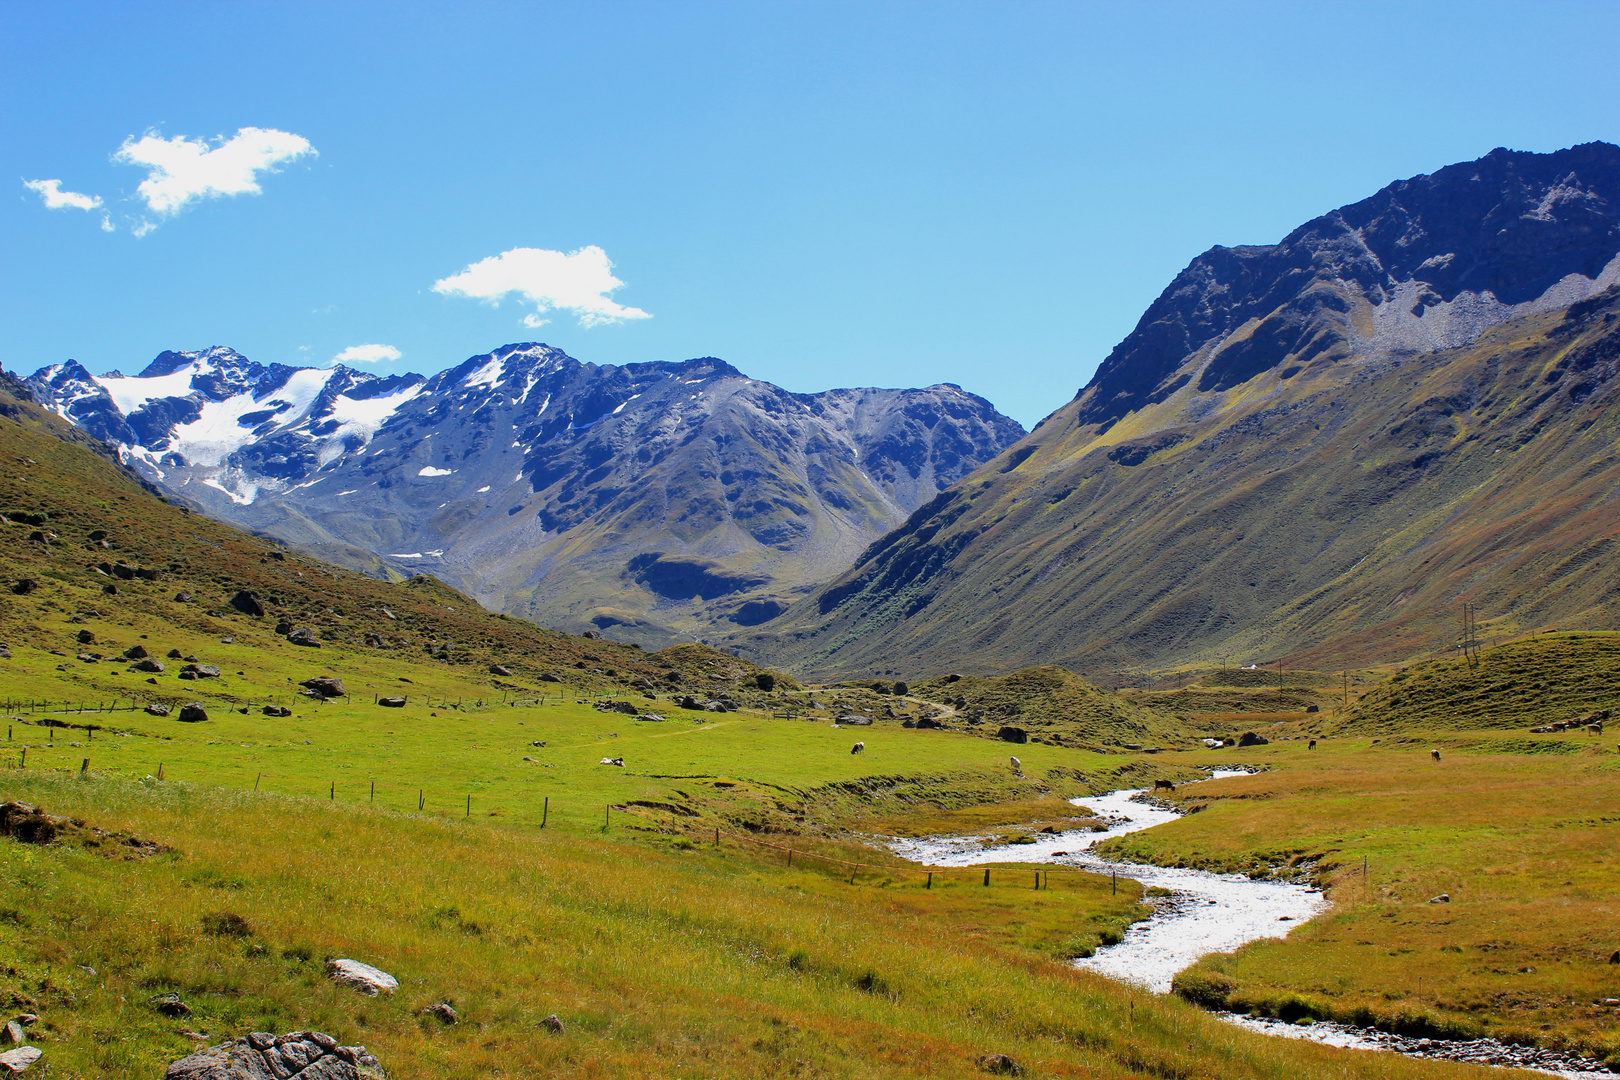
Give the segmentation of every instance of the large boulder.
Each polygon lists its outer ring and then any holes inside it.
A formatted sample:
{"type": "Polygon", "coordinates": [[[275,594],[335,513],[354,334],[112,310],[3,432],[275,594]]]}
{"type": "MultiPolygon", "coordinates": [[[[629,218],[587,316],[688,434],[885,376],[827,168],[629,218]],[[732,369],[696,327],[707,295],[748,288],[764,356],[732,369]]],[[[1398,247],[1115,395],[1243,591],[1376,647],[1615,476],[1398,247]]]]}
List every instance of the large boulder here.
{"type": "Polygon", "coordinates": [[[321,676],[317,676],[303,681],[299,684],[324,698],[346,696],[346,691],[341,678],[321,676]]]}
{"type": "Polygon", "coordinates": [[[499,664],[490,664],[489,669],[490,673],[502,677],[512,677],[512,671],[506,666],[499,664]]]}
{"type": "Polygon", "coordinates": [[[149,658],[143,658],[131,666],[131,670],[147,673],[160,673],[165,670],[164,665],[161,661],[149,658]]]}
{"type": "Polygon", "coordinates": [[[334,981],[352,986],[364,994],[373,996],[379,993],[393,994],[398,987],[398,982],[393,976],[377,968],[352,959],[334,959],[327,964],[327,976],[334,981]]]}
{"type": "Polygon", "coordinates": [[[360,1080],[375,1073],[379,1062],[362,1046],[339,1046],[334,1038],[321,1032],[297,1031],[278,1036],[268,1033],[256,1032],[232,1042],[200,1050],[169,1065],[163,1080],[360,1080]]]}
{"type": "Polygon", "coordinates": [[[1024,729],[1014,726],[1001,726],[998,731],[998,736],[1001,740],[1013,743],[1024,744],[1028,742],[1028,733],[1024,729]]]}
{"type": "Polygon", "coordinates": [[[123,658],[130,660],[139,660],[147,657],[148,653],[144,646],[136,644],[123,651],[123,658]]]}
{"type": "Polygon", "coordinates": [[[240,590],[230,599],[230,607],[250,616],[261,617],[265,614],[265,608],[261,600],[252,591],[240,590]]]}
{"type": "Polygon", "coordinates": [[[75,639],[81,644],[92,644],[96,641],[94,633],[86,629],[78,632],[75,639]]]}
{"type": "Polygon", "coordinates": [[[1267,745],[1270,741],[1254,732],[1250,731],[1241,734],[1237,742],[1237,747],[1244,747],[1260,745],[1267,745]]]}
{"type": "Polygon", "coordinates": [[[192,679],[219,678],[221,674],[220,669],[215,665],[190,663],[184,666],[180,673],[180,678],[185,679],[188,675],[192,679]]]}
{"type": "Polygon", "coordinates": [[[159,717],[168,716],[171,712],[170,708],[167,704],[159,703],[150,703],[145,708],[145,712],[150,715],[159,717]]]}
{"type": "Polygon", "coordinates": [[[209,719],[205,710],[199,703],[193,702],[181,706],[178,716],[178,720],[189,723],[200,722],[205,722],[209,719]]]}
{"type": "Polygon", "coordinates": [[[43,1052],[36,1047],[30,1046],[20,1046],[0,1054],[0,1067],[13,1074],[20,1073],[36,1062],[43,1056],[43,1052]]]}
{"type": "Polygon", "coordinates": [[[848,714],[838,717],[836,722],[840,725],[849,726],[872,726],[874,722],[873,718],[869,716],[853,714],[848,714]]]}
{"type": "Polygon", "coordinates": [[[396,708],[403,708],[406,704],[406,698],[390,696],[388,697],[379,697],[378,704],[383,707],[396,708]]]}
{"type": "Polygon", "coordinates": [[[294,645],[319,648],[322,644],[315,632],[307,627],[297,627],[286,634],[286,639],[294,645]]]}
{"type": "Polygon", "coordinates": [[[543,673],[538,677],[540,681],[550,683],[557,683],[561,682],[559,677],[550,673],[543,673]]]}
{"type": "Polygon", "coordinates": [[[263,714],[267,716],[284,717],[290,717],[292,714],[292,710],[286,706],[269,705],[265,705],[262,710],[263,714]]]}

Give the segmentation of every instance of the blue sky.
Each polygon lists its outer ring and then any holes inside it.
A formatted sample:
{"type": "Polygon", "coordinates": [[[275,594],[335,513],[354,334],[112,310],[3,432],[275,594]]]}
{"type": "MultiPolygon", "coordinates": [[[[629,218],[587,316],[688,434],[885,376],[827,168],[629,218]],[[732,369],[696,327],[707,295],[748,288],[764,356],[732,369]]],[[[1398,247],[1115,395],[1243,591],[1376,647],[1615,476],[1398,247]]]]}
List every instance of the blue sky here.
{"type": "Polygon", "coordinates": [[[1273,242],[1307,219],[1400,179],[1505,146],[1542,152],[1593,139],[1620,141],[1620,4],[593,3],[589,4],[36,4],[0,4],[0,144],[12,197],[0,200],[0,365],[24,372],[73,356],[97,372],[139,370],[159,351],[228,344],[261,361],[319,365],[368,344],[371,370],[432,372],[509,341],[543,340],[597,364],[714,355],[790,389],[958,382],[1028,425],[1069,399],[1182,265],[1210,245],[1273,242]],[[46,207],[74,192],[100,205],[46,207]]]}

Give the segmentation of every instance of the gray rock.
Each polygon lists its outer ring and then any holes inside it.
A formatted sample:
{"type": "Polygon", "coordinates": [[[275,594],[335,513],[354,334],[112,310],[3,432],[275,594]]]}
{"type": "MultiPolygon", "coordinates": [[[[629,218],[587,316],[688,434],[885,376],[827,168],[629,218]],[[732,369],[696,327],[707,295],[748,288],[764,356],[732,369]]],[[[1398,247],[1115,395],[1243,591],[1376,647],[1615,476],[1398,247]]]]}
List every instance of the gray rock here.
{"type": "Polygon", "coordinates": [[[26,1035],[21,1024],[14,1020],[7,1023],[3,1030],[4,1036],[12,1045],[19,1045],[26,1041],[26,1035]]]}
{"type": "Polygon", "coordinates": [[[341,696],[346,696],[346,691],[341,678],[318,676],[302,681],[300,685],[315,692],[325,698],[341,696]]]}
{"type": "Polygon", "coordinates": [[[291,709],[283,706],[268,705],[263,707],[263,714],[269,716],[287,717],[292,715],[291,709]]]}
{"type": "Polygon", "coordinates": [[[350,985],[364,993],[373,996],[381,992],[391,994],[398,988],[398,981],[392,976],[374,967],[352,959],[336,959],[327,964],[327,974],[330,979],[350,985]]]}
{"type": "Polygon", "coordinates": [[[204,708],[199,703],[193,702],[182,706],[177,717],[180,721],[189,723],[200,722],[206,722],[209,718],[204,708]]]}
{"type": "Polygon", "coordinates": [[[507,677],[512,676],[512,671],[504,665],[498,664],[490,664],[489,671],[496,676],[507,677]]]}
{"type": "Polygon", "coordinates": [[[280,1036],[257,1032],[231,1042],[199,1051],[170,1065],[165,1073],[165,1080],[364,1080],[378,1066],[377,1060],[362,1046],[342,1047],[330,1036],[320,1032],[297,1031],[280,1036]]]}
{"type": "Polygon", "coordinates": [[[188,673],[198,679],[207,678],[218,678],[222,674],[217,666],[206,664],[187,664],[182,670],[181,674],[182,678],[188,673]]]}
{"type": "Polygon", "coordinates": [[[145,658],[140,660],[131,666],[130,670],[148,673],[162,673],[165,669],[164,664],[160,661],[149,658],[145,658]]]}
{"type": "Polygon", "coordinates": [[[150,703],[145,708],[145,712],[150,715],[159,717],[168,716],[171,711],[168,705],[161,703],[150,703]]]}
{"type": "Polygon", "coordinates": [[[550,683],[557,683],[561,681],[559,677],[553,674],[547,673],[543,673],[538,677],[540,681],[550,683]]]}
{"type": "Polygon", "coordinates": [[[1450,902],[1450,898],[1448,894],[1442,893],[1429,899],[1428,903],[1437,904],[1448,903],[1450,902]]]}
{"type": "Polygon", "coordinates": [[[265,607],[257,595],[250,591],[240,590],[232,598],[230,602],[231,607],[245,614],[256,617],[262,617],[265,613],[265,607]]]}
{"type": "Polygon", "coordinates": [[[192,594],[185,590],[181,590],[174,595],[173,602],[180,603],[189,603],[192,599],[192,594]]]}
{"type": "Polygon", "coordinates": [[[126,659],[134,661],[146,658],[148,653],[145,647],[139,644],[136,644],[125,650],[122,655],[126,659]]]}
{"type": "Polygon", "coordinates": [[[81,644],[92,644],[96,641],[94,633],[88,630],[80,630],[76,636],[77,641],[81,644]]]}
{"type": "Polygon", "coordinates": [[[377,700],[380,706],[392,708],[402,708],[407,704],[407,699],[403,697],[382,697],[377,700]]]}
{"type": "Polygon", "coordinates": [[[0,1054],[0,1066],[12,1073],[20,1073],[36,1062],[43,1056],[43,1052],[36,1047],[28,1046],[22,1046],[0,1054]]]}
{"type": "Polygon", "coordinates": [[[872,717],[858,714],[847,714],[837,718],[836,723],[846,726],[872,726],[874,722],[872,717]]]}
{"type": "Polygon", "coordinates": [[[1252,731],[1250,732],[1245,732],[1240,735],[1236,745],[1239,747],[1245,747],[1257,745],[1269,745],[1269,740],[1252,731]]]}
{"type": "Polygon", "coordinates": [[[315,632],[306,627],[298,627],[286,634],[286,639],[294,645],[319,648],[322,644],[315,632]]]}

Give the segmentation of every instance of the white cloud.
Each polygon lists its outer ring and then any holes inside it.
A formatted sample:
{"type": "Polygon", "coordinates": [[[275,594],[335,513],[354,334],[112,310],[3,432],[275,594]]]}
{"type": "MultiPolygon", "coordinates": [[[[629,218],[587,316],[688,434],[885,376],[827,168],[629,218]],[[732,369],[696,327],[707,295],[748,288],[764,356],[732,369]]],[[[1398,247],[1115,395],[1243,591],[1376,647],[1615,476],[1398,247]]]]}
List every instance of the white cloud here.
{"type": "Polygon", "coordinates": [[[622,321],[650,318],[650,314],[637,308],[621,306],[607,296],[624,284],[611,273],[613,265],[601,248],[591,245],[570,253],[534,248],[515,248],[472,264],[459,273],[435,282],[434,291],[448,295],[462,295],[496,304],[511,293],[536,306],[537,311],[526,316],[523,324],[532,328],[545,323],[539,316],[554,309],[572,312],[586,328],[622,321]]]}
{"type": "MultiPolygon", "coordinates": [[[[272,129],[245,127],[228,139],[219,138],[211,149],[208,141],[175,136],[169,140],[150,132],[138,140],[127,139],[113,155],[113,162],[145,167],[150,171],[136,191],[154,214],[171,217],[192,203],[207,198],[261,193],[257,174],[274,170],[279,165],[317,153],[308,141],[299,135],[272,129]]],[[[136,235],[145,235],[138,227],[136,235]]]]}
{"type": "Polygon", "coordinates": [[[377,363],[397,360],[402,357],[401,351],[391,345],[381,344],[363,344],[348,347],[333,357],[332,363],[377,363]]]}
{"type": "Polygon", "coordinates": [[[61,189],[61,181],[56,179],[25,181],[25,186],[40,195],[47,209],[78,209],[87,211],[102,207],[102,199],[98,196],[91,196],[61,189]]]}

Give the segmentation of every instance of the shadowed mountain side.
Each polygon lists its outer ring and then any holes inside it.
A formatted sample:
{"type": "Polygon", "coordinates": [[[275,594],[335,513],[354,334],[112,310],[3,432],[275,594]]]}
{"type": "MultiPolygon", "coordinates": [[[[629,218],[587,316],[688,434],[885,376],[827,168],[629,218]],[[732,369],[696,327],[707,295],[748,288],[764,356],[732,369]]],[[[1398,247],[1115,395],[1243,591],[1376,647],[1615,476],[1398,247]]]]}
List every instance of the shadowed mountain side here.
{"type": "Polygon", "coordinates": [[[1042,662],[1078,669],[1289,657],[1290,666],[1336,667],[1425,654],[1454,646],[1462,601],[1477,603],[1484,634],[1542,625],[1620,627],[1620,580],[1613,536],[1620,524],[1620,455],[1620,289],[1567,309],[1525,316],[1492,329],[1469,347],[1408,358],[1270,371],[1186,405],[1173,399],[1106,428],[1083,420],[1084,400],[1062,408],[1001,457],[918,511],[903,528],[873,544],[851,571],[761,630],[732,639],[740,649],[819,676],[851,676],[884,666],[991,673],[1042,662]]]}

